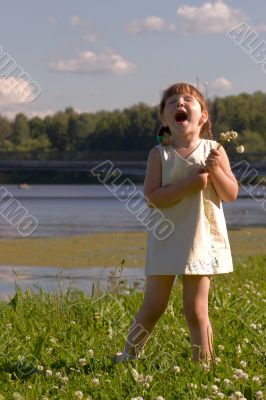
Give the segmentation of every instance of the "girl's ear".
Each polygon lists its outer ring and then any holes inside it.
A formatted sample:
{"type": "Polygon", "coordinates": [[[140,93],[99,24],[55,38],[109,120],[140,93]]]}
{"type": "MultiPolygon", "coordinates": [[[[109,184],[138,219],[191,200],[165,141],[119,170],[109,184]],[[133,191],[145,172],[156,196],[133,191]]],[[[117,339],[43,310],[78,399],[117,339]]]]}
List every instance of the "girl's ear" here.
{"type": "Polygon", "coordinates": [[[206,123],[208,119],[208,113],[205,109],[204,111],[203,109],[201,117],[199,121],[199,125],[206,123]]]}

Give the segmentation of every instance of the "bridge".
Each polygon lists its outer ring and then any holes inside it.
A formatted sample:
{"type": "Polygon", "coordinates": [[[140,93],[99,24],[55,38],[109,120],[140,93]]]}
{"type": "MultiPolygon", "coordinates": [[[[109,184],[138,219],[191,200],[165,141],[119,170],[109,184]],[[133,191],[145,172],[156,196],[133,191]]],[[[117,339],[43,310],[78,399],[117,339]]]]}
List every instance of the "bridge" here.
{"type": "MultiPolygon", "coordinates": [[[[46,171],[85,172],[89,173],[91,169],[107,161],[115,168],[118,168],[124,175],[139,176],[145,175],[148,152],[133,152],[128,151],[98,152],[94,151],[86,153],[74,153],[70,152],[58,153],[47,152],[37,153],[0,153],[0,172],[23,171],[46,171]]],[[[252,172],[254,176],[266,176],[266,156],[262,154],[257,154],[245,153],[232,161],[231,166],[236,176],[243,176],[244,170],[246,174],[252,172]]]]}

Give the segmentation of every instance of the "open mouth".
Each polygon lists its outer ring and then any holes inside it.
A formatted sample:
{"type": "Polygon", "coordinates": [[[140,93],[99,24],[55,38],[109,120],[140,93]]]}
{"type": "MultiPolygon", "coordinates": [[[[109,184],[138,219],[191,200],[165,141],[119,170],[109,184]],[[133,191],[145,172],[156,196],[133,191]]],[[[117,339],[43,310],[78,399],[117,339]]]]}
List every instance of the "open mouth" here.
{"type": "Polygon", "coordinates": [[[176,114],[175,115],[175,119],[177,123],[181,123],[187,120],[187,115],[186,111],[182,110],[178,110],[176,114]]]}

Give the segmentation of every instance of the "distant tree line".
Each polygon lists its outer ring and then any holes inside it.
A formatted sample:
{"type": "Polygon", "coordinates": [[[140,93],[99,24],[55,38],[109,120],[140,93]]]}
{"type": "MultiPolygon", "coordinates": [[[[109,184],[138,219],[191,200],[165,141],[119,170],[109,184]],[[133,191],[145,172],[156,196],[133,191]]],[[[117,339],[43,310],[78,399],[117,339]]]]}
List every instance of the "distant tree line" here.
{"type": "MultiPolygon", "coordinates": [[[[84,152],[96,150],[147,150],[156,144],[155,135],[160,123],[157,107],[151,107],[143,103],[140,103],[131,107],[122,110],[106,111],[101,111],[94,113],[76,113],[73,108],[67,108],[63,111],[44,118],[34,117],[29,119],[22,113],[17,114],[13,122],[0,115],[0,152],[12,151],[21,152],[46,151],[73,151],[84,152]]],[[[266,93],[256,92],[252,94],[243,93],[236,96],[218,97],[209,102],[209,107],[214,135],[229,130],[234,130],[239,132],[241,143],[245,145],[247,152],[265,152],[266,146],[266,93]]]]}

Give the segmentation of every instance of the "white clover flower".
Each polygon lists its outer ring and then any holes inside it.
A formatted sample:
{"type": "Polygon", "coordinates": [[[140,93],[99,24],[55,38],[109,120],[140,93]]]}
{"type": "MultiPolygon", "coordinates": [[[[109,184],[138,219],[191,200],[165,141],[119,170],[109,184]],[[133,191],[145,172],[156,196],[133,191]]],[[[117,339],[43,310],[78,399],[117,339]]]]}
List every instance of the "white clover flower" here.
{"type": "Polygon", "coordinates": [[[180,367],[179,366],[175,366],[174,365],[173,370],[175,373],[179,373],[180,371],[180,367]]]}
{"type": "Polygon", "coordinates": [[[79,359],[79,363],[81,366],[85,366],[87,363],[85,358],[81,358],[79,359]]]}
{"type": "Polygon", "coordinates": [[[156,400],[163,400],[165,399],[161,396],[157,396],[156,400]]]}
{"type": "Polygon", "coordinates": [[[214,382],[218,383],[219,381],[220,383],[220,379],[215,377],[214,380],[214,382]]]}
{"type": "Polygon", "coordinates": [[[234,131],[230,131],[229,134],[230,134],[230,138],[232,139],[236,139],[238,137],[238,133],[234,131]]]}
{"type": "Polygon", "coordinates": [[[75,391],[74,396],[78,399],[82,399],[83,397],[83,392],[81,391],[75,391]]]}
{"type": "Polygon", "coordinates": [[[238,379],[242,379],[244,380],[248,379],[248,374],[241,369],[234,369],[234,373],[233,378],[237,380],[238,379]]]}
{"type": "Polygon", "coordinates": [[[151,375],[147,375],[145,379],[147,380],[145,381],[149,383],[152,382],[153,378],[151,375]]]}
{"type": "Polygon", "coordinates": [[[42,365],[38,365],[37,368],[38,371],[40,372],[44,370],[44,367],[42,365]]]}
{"type": "Polygon", "coordinates": [[[236,147],[236,148],[237,153],[241,153],[240,154],[244,152],[245,150],[244,146],[242,145],[240,145],[236,147]]]}
{"type": "Polygon", "coordinates": [[[65,384],[67,383],[69,379],[68,378],[67,376],[64,376],[60,378],[61,382],[65,384]]]}
{"type": "Polygon", "coordinates": [[[46,376],[52,376],[52,370],[48,369],[46,370],[45,371],[46,376]]]}
{"type": "Polygon", "coordinates": [[[252,379],[253,382],[257,383],[261,383],[261,377],[259,376],[254,376],[252,379]]]}
{"type": "Polygon", "coordinates": [[[93,350],[91,349],[89,349],[88,352],[89,357],[92,358],[93,358],[94,354],[93,350]]]}
{"type": "Polygon", "coordinates": [[[230,380],[225,378],[224,381],[223,380],[225,386],[230,386],[232,383],[230,380]]]}
{"type": "Polygon", "coordinates": [[[237,399],[242,399],[243,398],[243,394],[239,391],[236,391],[234,394],[234,395],[236,398],[237,399]]]}
{"type": "Polygon", "coordinates": [[[201,384],[201,386],[204,390],[208,390],[208,385],[201,384]]]}
{"type": "Polygon", "coordinates": [[[215,357],[214,359],[216,363],[220,363],[221,362],[221,358],[219,357],[215,357]]]}
{"type": "Polygon", "coordinates": [[[225,399],[225,394],[221,392],[219,392],[216,394],[217,398],[223,399],[224,397],[225,399]]]}
{"type": "Polygon", "coordinates": [[[261,391],[257,391],[255,394],[256,399],[259,400],[263,400],[264,396],[263,398],[263,392],[261,391]]]}
{"type": "Polygon", "coordinates": [[[94,386],[98,386],[99,384],[100,383],[98,378],[93,378],[92,381],[91,381],[94,386]]]}
{"type": "Polygon", "coordinates": [[[190,388],[195,389],[197,388],[197,384],[190,383],[189,386],[190,388]]]}
{"type": "Polygon", "coordinates": [[[240,362],[240,366],[244,368],[246,368],[247,364],[247,362],[243,360],[241,361],[240,362]]]}
{"type": "Polygon", "coordinates": [[[59,386],[55,385],[53,385],[52,388],[55,389],[59,389],[59,386]]]}
{"type": "Polygon", "coordinates": [[[222,351],[226,348],[224,346],[220,344],[219,346],[218,344],[218,349],[222,351]]]}
{"type": "Polygon", "coordinates": [[[217,385],[212,385],[211,388],[212,391],[216,393],[216,391],[217,393],[219,389],[217,385]]]}
{"type": "Polygon", "coordinates": [[[201,362],[201,365],[204,371],[209,372],[211,367],[210,364],[211,363],[201,362]]]}
{"type": "Polygon", "coordinates": [[[57,378],[61,377],[61,371],[60,373],[59,371],[55,373],[55,375],[57,378]]]}

